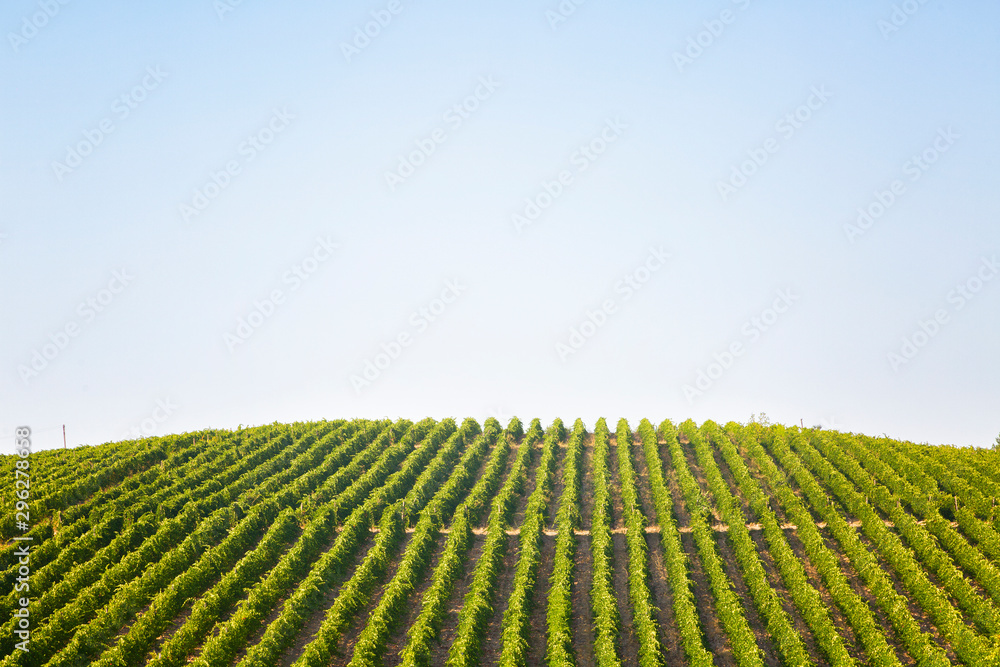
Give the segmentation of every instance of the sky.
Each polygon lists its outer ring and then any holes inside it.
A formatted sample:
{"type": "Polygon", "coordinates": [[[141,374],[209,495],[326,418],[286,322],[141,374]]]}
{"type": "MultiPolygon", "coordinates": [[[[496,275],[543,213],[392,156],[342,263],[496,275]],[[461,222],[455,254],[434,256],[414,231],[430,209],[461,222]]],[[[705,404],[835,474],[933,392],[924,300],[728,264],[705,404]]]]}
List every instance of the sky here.
{"type": "Polygon", "coordinates": [[[9,0],[0,9],[0,285],[0,452],[12,452],[15,427],[31,426],[35,450],[68,446],[247,424],[356,417],[582,419],[741,421],[763,411],[771,421],[961,446],[991,446],[1000,431],[1000,157],[1000,6],[986,1],[768,2],[750,0],[677,3],[583,1],[267,3],[256,0],[186,0],[170,3],[9,0]]]}

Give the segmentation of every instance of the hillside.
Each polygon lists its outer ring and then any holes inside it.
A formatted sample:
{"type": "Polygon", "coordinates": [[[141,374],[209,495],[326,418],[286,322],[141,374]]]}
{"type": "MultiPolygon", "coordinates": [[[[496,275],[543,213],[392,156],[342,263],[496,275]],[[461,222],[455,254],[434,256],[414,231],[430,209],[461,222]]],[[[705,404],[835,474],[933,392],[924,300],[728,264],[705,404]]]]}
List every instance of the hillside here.
{"type": "Polygon", "coordinates": [[[525,424],[427,419],[420,422],[341,420],[220,430],[4,457],[0,616],[0,667],[11,665],[454,665],[914,665],[1000,665],[1000,641],[1000,452],[925,445],[781,425],[651,422],[525,424]]]}

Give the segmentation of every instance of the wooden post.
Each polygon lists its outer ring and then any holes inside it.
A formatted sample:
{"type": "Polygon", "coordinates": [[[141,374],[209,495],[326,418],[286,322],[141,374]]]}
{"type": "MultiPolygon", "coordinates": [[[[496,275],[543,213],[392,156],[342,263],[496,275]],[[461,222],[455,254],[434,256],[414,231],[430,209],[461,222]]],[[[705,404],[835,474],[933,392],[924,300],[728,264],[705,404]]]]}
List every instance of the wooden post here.
{"type": "Polygon", "coordinates": [[[62,426],[64,441],[64,451],[67,447],[66,440],[66,430],[65,425],[62,426]]]}

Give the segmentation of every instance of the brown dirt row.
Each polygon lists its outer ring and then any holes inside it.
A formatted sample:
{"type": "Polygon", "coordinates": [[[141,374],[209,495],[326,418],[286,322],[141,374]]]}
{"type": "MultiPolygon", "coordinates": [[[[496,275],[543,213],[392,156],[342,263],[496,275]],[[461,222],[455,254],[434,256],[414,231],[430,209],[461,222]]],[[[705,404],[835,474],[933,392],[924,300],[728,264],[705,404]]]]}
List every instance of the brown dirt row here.
{"type": "Polygon", "coordinates": [[[556,465],[554,469],[551,488],[548,499],[545,516],[545,527],[554,533],[556,529],[555,521],[559,506],[559,501],[565,488],[564,476],[566,457],[568,451],[567,442],[563,441],[556,449],[556,465]]]}
{"type": "Polygon", "coordinates": [[[529,618],[530,639],[526,656],[526,665],[543,667],[546,663],[547,639],[547,617],[548,599],[551,588],[551,578],[554,568],[555,536],[543,535],[541,541],[540,558],[534,591],[531,597],[531,607],[532,611],[529,618]]]}
{"type": "Polygon", "coordinates": [[[481,647],[482,665],[494,665],[499,662],[502,646],[501,635],[503,614],[506,609],[507,602],[513,590],[513,581],[516,567],[520,553],[519,537],[508,535],[501,568],[493,601],[493,613],[486,627],[481,647]]]}
{"type": "Polygon", "coordinates": [[[528,468],[525,476],[524,487],[516,505],[515,509],[511,516],[510,526],[519,528],[523,522],[528,500],[535,486],[535,477],[540,462],[543,443],[540,439],[534,446],[536,451],[532,454],[528,468]]]}
{"type": "Polygon", "coordinates": [[[594,488],[593,469],[594,435],[590,433],[585,437],[581,463],[581,488],[580,526],[589,530],[592,522],[594,488]]]}
{"type": "Polygon", "coordinates": [[[610,526],[612,533],[624,533],[626,527],[624,522],[623,503],[621,492],[621,482],[619,474],[617,447],[617,439],[614,431],[610,434],[608,447],[609,451],[608,461],[609,481],[609,490],[611,501],[611,517],[610,526]]]}
{"type": "MultiPolygon", "coordinates": [[[[620,626],[618,641],[618,647],[623,667],[634,667],[638,665],[639,649],[638,639],[635,632],[629,589],[628,569],[629,555],[626,536],[623,531],[616,531],[612,533],[613,553],[613,583],[619,612],[620,626]]],[[[609,439],[609,461],[610,491],[612,511],[611,525],[617,528],[624,528],[623,507],[617,450],[617,439],[613,432],[609,439]]]]}
{"type": "Polygon", "coordinates": [[[196,600],[192,599],[187,602],[176,617],[172,621],[171,623],[157,639],[153,644],[147,655],[155,655],[159,653],[165,643],[186,623],[192,612],[196,600]]]}
{"type": "Polygon", "coordinates": [[[593,616],[591,608],[590,595],[593,580],[590,530],[593,510],[593,434],[588,434],[584,440],[581,461],[581,474],[580,525],[588,534],[575,534],[576,547],[574,557],[574,576],[571,590],[573,610],[571,621],[574,656],[578,667],[591,667],[595,666],[593,616]]]}
{"type": "Polygon", "coordinates": [[[590,535],[576,537],[576,551],[574,555],[574,577],[572,587],[572,596],[573,614],[571,620],[571,631],[573,635],[573,649],[577,667],[594,667],[596,660],[594,652],[594,632],[590,593],[593,581],[591,543],[590,535]]]}

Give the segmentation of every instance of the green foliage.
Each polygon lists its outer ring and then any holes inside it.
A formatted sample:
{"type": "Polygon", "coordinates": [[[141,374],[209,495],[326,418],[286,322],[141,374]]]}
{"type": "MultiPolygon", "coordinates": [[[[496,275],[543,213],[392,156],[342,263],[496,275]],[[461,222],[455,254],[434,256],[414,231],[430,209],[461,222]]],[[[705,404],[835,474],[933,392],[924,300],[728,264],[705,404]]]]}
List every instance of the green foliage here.
{"type": "MultiPolygon", "coordinates": [[[[790,546],[766,495],[752,476],[747,465],[734,444],[732,429],[723,434],[714,424],[708,424],[706,430],[721,452],[737,485],[762,524],[771,555],[796,606],[806,621],[831,665],[844,666],[857,664],[848,653],[843,640],[834,625],[819,592],[809,582],[803,565],[790,546]]],[[[861,612],[848,606],[863,604],[849,588],[842,574],[831,561],[831,554],[827,549],[814,561],[831,591],[831,596],[851,620],[861,612]]],[[[887,665],[899,665],[880,632],[874,632],[874,624],[856,626],[857,633],[867,632],[871,634],[862,639],[874,649],[871,653],[885,655],[887,665]]],[[[800,532],[800,536],[812,558],[824,547],[811,521],[800,532]],[[805,534],[811,528],[812,532],[805,534]]],[[[742,447],[749,448],[743,438],[740,442],[742,447]]]]}
{"type": "MultiPolygon", "coordinates": [[[[469,469],[470,461],[482,453],[482,447],[467,447],[474,442],[482,442],[476,435],[481,432],[475,420],[466,420],[458,431],[451,435],[420,475],[404,499],[395,504],[402,487],[388,483],[356,510],[349,520],[352,528],[363,522],[375,511],[384,507],[380,523],[393,526],[398,519],[406,526],[411,517],[437,521],[451,508],[462,483],[472,474],[469,469]],[[387,488],[393,490],[392,497],[383,496],[387,488]],[[455,460],[461,457],[461,463],[456,467],[455,460]]],[[[242,665],[265,667],[275,664],[282,652],[291,644],[306,618],[318,605],[349,559],[358,551],[359,533],[345,526],[331,548],[314,563],[305,579],[287,599],[278,617],[267,627],[261,640],[247,652],[242,665]]],[[[327,614],[316,638],[308,646],[298,664],[318,665],[329,658],[349,619],[359,610],[371,588],[384,572],[389,557],[379,555],[364,571],[369,573],[354,584],[357,573],[343,588],[354,592],[327,614]]],[[[385,545],[387,552],[396,545],[394,541],[385,545]]],[[[383,530],[394,533],[395,527],[383,530]]]]}
{"type": "Polygon", "coordinates": [[[551,489],[553,472],[556,462],[556,452],[560,434],[566,435],[561,420],[557,419],[547,433],[545,437],[534,490],[529,497],[520,531],[521,552],[515,572],[513,590],[508,600],[502,621],[501,634],[501,652],[499,663],[502,667],[525,666],[528,644],[528,624],[539,563],[541,534],[544,528],[548,495],[551,489]]]}
{"type": "Polygon", "coordinates": [[[524,429],[521,420],[515,416],[510,419],[507,428],[507,432],[513,437],[515,441],[520,441],[524,436],[524,429]]]}
{"type": "Polygon", "coordinates": [[[566,429],[561,419],[556,418],[546,431],[546,434],[555,438],[557,442],[561,442],[565,440],[567,435],[566,429]]]}
{"type": "MultiPolygon", "coordinates": [[[[746,665],[763,666],[763,656],[743,611],[739,598],[733,590],[724,569],[721,558],[717,551],[708,518],[711,512],[700,507],[702,492],[690,469],[678,437],[671,437],[667,442],[680,487],[691,516],[691,529],[716,605],[717,614],[730,639],[730,643],[738,664],[742,667],[746,665]]],[[[690,441],[697,437],[697,428],[693,421],[688,420],[681,424],[680,431],[690,441]]],[[[671,426],[661,426],[661,432],[668,432],[671,426]]]]}
{"type": "Polygon", "coordinates": [[[547,610],[547,647],[546,658],[549,666],[559,665],[567,667],[575,664],[572,647],[572,633],[570,625],[572,614],[572,586],[574,571],[574,557],[576,541],[573,531],[580,521],[579,510],[583,440],[586,434],[582,420],[577,419],[567,445],[563,470],[563,491],[560,497],[556,518],[557,534],[553,568],[547,610]]]}
{"type": "MultiPolygon", "coordinates": [[[[813,665],[801,637],[792,626],[791,620],[783,609],[778,595],[769,584],[766,573],[746,524],[747,520],[716,464],[709,437],[719,443],[726,438],[714,422],[705,422],[699,432],[687,431],[694,449],[697,460],[707,480],[710,492],[727,526],[726,538],[732,545],[744,582],[749,590],[754,603],[766,623],[769,635],[774,639],[785,665],[813,665]]],[[[844,664],[853,664],[841,646],[841,653],[835,654],[844,664]]],[[[803,580],[799,580],[793,585],[802,585],[803,580]]],[[[791,556],[790,549],[784,555],[791,556]]]]}
{"type": "MultiPolygon", "coordinates": [[[[483,634],[493,608],[497,579],[505,552],[507,540],[506,529],[509,523],[516,499],[523,490],[528,467],[536,449],[535,445],[542,435],[537,418],[532,424],[519,447],[517,456],[507,480],[494,500],[487,526],[487,534],[481,556],[475,567],[473,580],[458,617],[456,637],[450,649],[447,664],[451,667],[470,667],[479,663],[483,634]]],[[[414,661],[424,652],[414,650],[414,661]]]]}
{"type": "Polygon", "coordinates": [[[632,606],[634,624],[639,643],[639,664],[643,667],[657,667],[660,663],[661,648],[653,608],[653,600],[646,581],[649,575],[646,541],[644,536],[646,521],[641,509],[631,453],[632,435],[626,419],[620,419],[617,426],[616,437],[624,521],[626,528],[626,538],[629,554],[628,572],[629,576],[629,595],[632,606]]]}
{"type": "MultiPolygon", "coordinates": [[[[868,587],[909,652],[921,664],[946,666],[949,662],[943,650],[935,645],[927,633],[923,632],[907,607],[907,599],[896,591],[891,580],[872,553],[865,546],[860,538],[803,463],[787,445],[787,432],[779,427],[769,433],[768,444],[781,464],[802,490],[811,507],[827,524],[827,528],[850,560],[855,570],[868,587]]],[[[776,472],[770,474],[774,488],[787,497],[789,492],[784,490],[784,474],[776,472]],[[777,486],[777,475],[781,475],[781,484],[777,486]]],[[[868,652],[878,660],[889,659],[873,645],[868,652]]],[[[880,550],[887,549],[899,553],[893,545],[875,543],[880,550]]],[[[792,433],[792,442],[801,442],[804,438],[801,433],[792,433]]],[[[810,515],[808,509],[798,523],[807,525],[805,517],[810,515]]],[[[872,513],[864,512],[869,524],[872,524],[872,513]]],[[[855,495],[851,499],[859,501],[858,510],[863,499],[855,495]]],[[[836,487],[846,491],[844,486],[836,483],[836,487]]],[[[885,529],[881,520],[875,520],[885,529]]],[[[870,525],[869,529],[879,530],[870,525]]],[[[833,472],[828,468],[823,472],[833,472]]]]}
{"type": "MultiPolygon", "coordinates": [[[[479,665],[488,620],[499,617],[499,664],[525,665],[530,651],[561,667],[577,665],[573,602],[589,595],[595,664],[663,666],[666,657],[651,590],[647,522],[660,541],[678,643],[688,665],[714,666],[701,618],[718,619],[726,649],[738,666],[763,665],[761,629],[782,665],[880,666],[1000,665],[1000,465],[1000,436],[994,449],[940,446],[775,425],[762,412],[743,424],[639,422],[635,437],[623,418],[612,436],[603,418],[593,428],[593,470],[584,470],[585,425],[511,419],[505,431],[498,420],[339,420],[200,432],[31,455],[31,653],[14,650],[19,565],[13,540],[0,545],[0,667],[32,665],[121,667],[203,665],[344,664],[373,667],[389,661],[387,647],[403,639],[398,663],[425,667],[444,650],[449,665],[479,665]],[[612,534],[612,494],[620,486],[629,603],[638,656],[623,656],[612,534]],[[537,595],[543,531],[556,537],[547,599],[537,595]],[[592,584],[579,591],[578,532],[589,528],[592,584]],[[711,597],[695,601],[692,577],[695,567],[703,571],[711,597]],[[519,498],[527,504],[517,538],[507,534],[519,498]],[[450,644],[438,643],[449,612],[458,616],[450,644]],[[545,613],[545,637],[531,635],[529,620],[545,613]],[[504,575],[501,568],[517,541],[517,564],[504,575]],[[314,619],[321,624],[315,637],[302,638],[302,627],[314,619]],[[496,598],[501,575],[512,588],[506,600],[496,598]],[[592,503],[591,525],[581,525],[582,504],[592,503]],[[581,498],[585,475],[593,480],[592,498],[581,498]],[[457,605],[453,599],[464,576],[469,590],[457,605]],[[758,613],[763,627],[752,632],[746,614],[758,613]],[[551,497],[561,455],[561,494],[551,497]],[[687,553],[681,533],[689,531],[695,551],[687,553]],[[635,461],[644,460],[648,477],[638,476],[635,461]],[[334,657],[348,635],[351,652],[334,657]],[[527,471],[540,458],[530,486],[527,471]],[[724,564],[719,546],[735,560],[724,564]]],[[[14,475],[0,476],[0,506],[14,514],[14,475]]]]}
{"type": "Polygon", "coordinates": [[[592,582],[590,597],[595,629],[595,639],[594,650],[598,665],[602,667],[618,667],[621,663],[616,645],[620,621],[613,585],[613,544],[610,530],[612,523],[611,511],[609,459],[609,432],[605,419],[601,417],[594,427],[593,477],[594,490],[591,534],[591,548],[593,564],[592,582]]]}
{"type": "MultiPolygon", "coordinates": [[[[648,470],[650,487],[664,551],[664,560],[673,595],[674,610],[684,652],[691,664],[697,667],[711,667],[714,663],[713,656],[704,645],[701,626],[692,588],[689,560],[683,546],[673,513],[673,500],[665,482],[656,433],[648,420],[644,419],[640,422],[638,433],[642,441],[648,470]]],[[[671,423],[666,421],[660,427],[664,439],[677,437],[671,423]]]]}
{"type": "MultiPolygon", "coordinates": [[[[485,435],[478,437],[465,452],[458,466],[428,505],[421,511],[415,531],[394,577],[385,588],[377,606],[372,612],[355,646],[351,667],[375,667],[380,664],[389,633],[398,621],[416,584],[429,564],[439,531],[455,509],[456,505],[475,480],[475,474],[488,449],[492,446],[497,455],[492,457],[484,473],[468,496],[478,509],[483,506],[482,498],[492,495],[495,491],[506,460],[507,444],[505,438],[499,446],[494,447],[499,431],[488,427],[485,435]]],[[[459,533],[458,542],[467,544],[470,535],[467,505],[463,503],[457,509],[458,526],[452,525],[459,533]]],[[[444,599],[438,601],[438,609],[443,608],[444,599]]],[[[454,564],[451,573],[455,572],[454,564]]]]}

